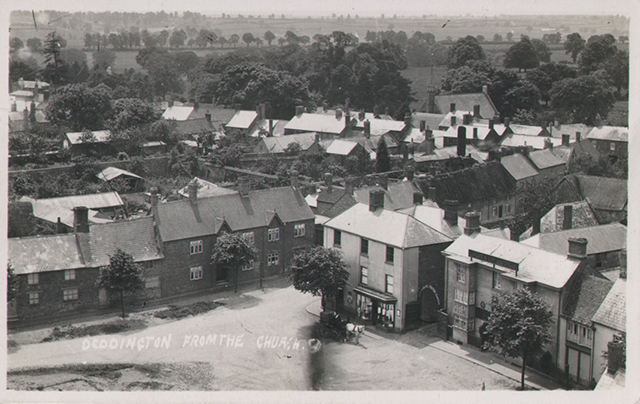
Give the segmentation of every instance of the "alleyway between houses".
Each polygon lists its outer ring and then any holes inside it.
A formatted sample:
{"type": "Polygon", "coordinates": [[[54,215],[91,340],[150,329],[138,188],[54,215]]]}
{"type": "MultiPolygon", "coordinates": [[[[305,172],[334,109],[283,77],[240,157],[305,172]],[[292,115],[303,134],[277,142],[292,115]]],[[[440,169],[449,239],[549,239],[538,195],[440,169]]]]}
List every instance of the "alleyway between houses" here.
{"type": "Polygon", "coordinates": [[[480,364],[446,349],[446,342],[413,332],[400,336],[380,336],[367,331],[358,344],[323,341],[321,345],[308,341],[315,336],[318,319],[309,309],[318,305],[319,298],[300,293],[291,287],[280,286],[236,294],[229,294],[221,300],[226,305],[204,314],[127,333],[25,345],[26,333],[10,334],[8,339],[22,342],[10,349],[7,360],[9,389],[79,390],[390,390],[481,390],[483,386],[488,390],[515,389],[519,383],[501,372],[498,364],[480,364]],[[131,364],[150,367],[142,370],[128,369],[117,372],[118,383],[112,378],[89,375],[78,377],[78,372],[69,371],[69,365],[88,365],[92,364],[131,364]],[[24,369],[61,367],[66,370],[28,372],[24,369]]]}

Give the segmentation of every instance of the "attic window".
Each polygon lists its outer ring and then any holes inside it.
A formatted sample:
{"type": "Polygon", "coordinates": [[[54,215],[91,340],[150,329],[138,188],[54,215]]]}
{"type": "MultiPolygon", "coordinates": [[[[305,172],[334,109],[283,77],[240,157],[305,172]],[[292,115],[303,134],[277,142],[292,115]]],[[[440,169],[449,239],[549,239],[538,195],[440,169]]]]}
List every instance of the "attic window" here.
{"type": "Polygon", "coordinates": [[[279,228],[268,229],[268,240],[269,242],[276,241],[280,239],[279,234],[279,228]]]}
{"type": "Polygon", "coordinates": [[[75,280],[76,278],[76,273],[74,269],[69,269],[71,270],[65,270],[64,273],[64,279],[67,280],[75,280]]]}

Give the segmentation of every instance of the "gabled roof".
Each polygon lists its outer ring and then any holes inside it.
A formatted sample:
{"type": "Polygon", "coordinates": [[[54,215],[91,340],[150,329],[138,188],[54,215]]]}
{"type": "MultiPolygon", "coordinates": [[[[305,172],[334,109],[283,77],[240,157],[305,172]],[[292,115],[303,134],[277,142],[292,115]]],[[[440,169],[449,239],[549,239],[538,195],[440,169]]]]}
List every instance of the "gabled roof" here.
{"type": "Polygon", "coordinates": [[[451,102],[456,104],[456,109],[466,111],[474,111],[474,105],[480,105],[480,115],[482,118],[489,119],[494,118],[499,113],[489,96],[483,92],[478,93],[458,94],[436,95],[435,98],[435,103],[439,111],[445,113],[449,111],[451,102]]]}
{"type": "Polygon", "coordinates": [[[562,135],[570,135],[570,142],[575,142],[576,138],[576,132],[580,132],[581,139],[586,139],[589,133],[593,128],[581,123],[576,124],[561,124],[558,126],[553,125],[547,128],[552,137],[562,138],[562,135]]]}
{"type": "Polygon", "coordinates": [[[544,132],[546,135],[546,129],[542,127],[538,126],[525,125],[515,124],[510,124],[509,127],[512,130],[513,134],[519,135],[532,136],[540,136],[544,132]]]}
{"type": "Polygon", "coordinates": [[[315,133],[305,133],[290,135],[275,137],[265,137],[260,140],[270,152],[275,154],[282,153],[293,143],[296,143],[300,145],[302,150],[306,150],[315,143],[315,133]]]}
{"type": "Polygon", "coordinates": [[[194,108],[191,106],[175,106],[175,105],[167,108],[162,114],[162,118],[167,120],[172,119],[178,121],[184,121],[188,119],[190,114],[192,113],[194,108]]]}
{"type": "Polygon", "coordinates": [[[605,140],[623,142],[628,142],[629,134],[629,130],[627,127],[609,126],[602,126],[593,128],[587,137],[588,139],[601,140],[605,140]]]}
{"type": "Polygon", "coordinates": [[[484,200],[498,197],[508,195],[515,192],[515,182],[501,164],[497,160],[483,164],[478,164],[463,170],[441,174],[430,178],[419,178],[413,182],[422,190],[423,194],[428,195],[428,187],[436,187],[436,200],[439,206],[443,206],[444,200],[456,200],[461,204],[468,204],[472,202],[484,200]]]}
{"type": "Polygon", "coordinates": [[[256,119],[258,117],[258,113],[256,111],[242,110],[238,110],[233,117],[226,125],[227,128],[245,129],[249,129],[252,124],[256,119]]]}
{"type": "Polygon", "coordinates": [[[618,331],[626,332],[626,279],[618,278],[597,311],[592,318],[593,323],[598,323],[618,331]]]}
{"type": "Polygon", "coordinates": [[[64,197],[40,199],[36,200],[31,198],[24,197],[19,200],[24,201],[28,201],[34,203],[34,212],[36,205],[43,204],[54,204],[70,210],[77,206],[85,206],[91,209],[99,209],[116,207],[124,205],[122,199],[117,192],[108,192],[104,193],[68,196],[64,197]]]}
{"type": "Polygon", "coordinates": [[[327,147],[326,152],[327,154],[331,154],[347,156],[358,146],[358,142],[356,142],[345,140],[337,139],[332,141],[330,145],[327,147]]]}
{"type": "Polygon", "coordinates": [[[223,108],[219,106],[212,104],[206,104],[200,103],[196,109],[195,105],[188,119],[205,119],[207,113],[211,115],[211,122],[218,122],[224,125],[228,123],[236,113],[236,110],[232,108],[223,108]]]}
{"type": "Polygon", "coordinates": [[[584,238],[588,240],[587,249],[587,254],[589,255],[608,252],[619,251],[627,248],[627,227],[619,223],[612,223],[610,224],[588,227],[538,234],[522,242],[524,244],[560,254],[566,252],[568,247],[568,240],[571,238],[584,238]]]}
{"type": "MultiPolygon", "coordinates": [[[[92,134],[95,140],[89,143],[100,143],[107,142],[111,136],[111,132],[108,130],[104,130],[100,131],[91,131],[92,134]]],[[[67,138],[71,144],[78,144],[83,143],[81,139],[84,133],[85,132],[72,132],[70,133],[66,133],[67,138]]]]}
{"type": "MultiPolygon", "coordinates": [[[[52,223],[57,223],[59,218],[61,223],[62,223],[68,227],[73,228],[74,224],[74,210],[55,204],[39,203],[35,200],[28,197],[24,197],[19,200],[25,202],[31,202],[33,207],[33,213],[36,218],[52,223]]],[[[88,218],[90,223],[103,223],[110,222],[113,220],[104,218],[99,211],[90,209],[88,212],[88,218]]]]}
{"type": "Polygon", "coordinates": [[[545,148],[547,142],[551,142],[554,147],[562,145],[561,139],[549,137],[541,136],[534,136],[515,134],[508,134],[503,137],[501,142],[501,146],[508,147],[514,147],[529,146],[535,149],[541,150],[545,148]]]}
{"type": "Polygon", "coordinates": [[[439,114],[420,112],[414,112],[412,115],[412,126],[419,130],[420,126],[420,121],[425,121],[425,129],[428,128],[433,130],[438,128],[439,124],[445,118],[446,114],[439,114]]]}
{"type": "Polygon", "coordinates": [[[248,196],[241,196],[239,193],[199,199],[194,205],[190,200],[183,200],[157,204],[157,222],[164,242],[216,234],[224,222],[228,224],[232,231],[255,228],[266,226],[275,214],[285,223],[293,221],[312,220],[314,215],[299,191],[291,187],[282,187],[249,192],[248,196]]]}
{"type": "Polygon", "coordinates": [[[601,276],[595,276],[594,274],[582,273],[578,278],[567,298],[563,310],[563,314],[571,321],[588,326],[592,326],[592,318],[602,304],[614,283],[601,276]]]}
{"type": "Polygon", "coordinates": [[[292,130],[310,132],[318,132],[335,134],[339,134],[343,132],[345,128],[345,118],[343,115],[340,119],[336,118],[335,114],[317,113],[303,113],[299,116],[294,116],[285,127],[285,130],[292,130]]]}
{"type": "Polygon", "coordinates": [[[414,185],[411,182],[405,181],[399,182],[389,182],[386,190],[378,185],[361,187],[354,190],[354,197],[357,202],[364,204],[369,204],[370,191],[375,190],[384,191],[384,209],[395,210],[407,208],[413,206],[413,195],[417,192],[421,193],[421,191],[414,185]]]}
{"type": "Polygon", "coordinates": [[[109,181],[113,179],[121,176],[140,179],[144,179],[138,175],[122,169],[115,167],[108,167],[103,170],[100,173],[96,174],[96,177],[104,181],[109,181]]]}
{"type": "MultiPolygon", "coordinates": [[[[405,122],[401,121],[378,119],[369,119],[370,127],[370,134],[375,136],[376,135],[382,135],[391,132],[401,132],[406,126],[405,122]]],[[[363,122],[358,121],[357,127],[363,126],[363,122]]]]}
{"type": "MultiPolygon", "coordinates": [[[[559,231],[563,230],[564,222],[564,211],[567,206],[572,206],[572,219],[571,228],[574,229],[593,226],[597,226],[599,224],[594,214],[589,205],[586,201],[579,201],[567,203],[559,204],[555,206],[541,218],[540,229],[540,233],[546,233],[559,231]]],[[[520,240],[525,240],[531,237],[532,229],[531,227],[520,235],[520,240]]]]}
{"type": "Polygon", "coordinates": [[[446,243],[452,241],[451,238],[423,223],[409,215],[385,209],[377,209],[372,213],[366,204],[359,203],[325,223],[325,227],[331,228],[346,232],[378,242],[399,248],[409,248],[427,245],[446,243]]]}
{"type": "Polygon", "coordinates": [[[38,80],[33,81],[31,80],[22,80],[22,82],[18,81],[19,85],[21,82],[22,88],[30,88],[35,89],[36,87],[39,88],[45,88],[50,86],[50,84],[46,82],[38,80]]]}
{"type": "Polygon", "coordinates": [[[444,132],[443,136],[451,138],[457,138],[458,134],[458,128],[463,127],[467,130],[465,135],[468,140],[474,139],[474,128],[477,134],[477,139],[484,140],[490,134],[492,130],[490,128],[482,126],[464,125],[459,125],[459,124],[454,127],[450,127],[444,132]]]}
{"type": "Polygon", "coordinates": [[[68,269],[75,269],[84,267],[76,242],[75,234],[57,234],[44,236],[19,238],[8,238],[8,260],[17,275],[22,274],[44,272],[68,269]]]}
{"type": "Polygon", "coordinates": [[[174,128],[175,133],[179,135],[188,136],[200,135],[202,133],[223,132],[222,128],[218,122],[210,122],[205,119],[187,119],[189,120],[176,121],[174,128]]]}
{"type": "Polygon", "coordinates": [[[487,255],[518,264],[517,276],[514,270],[496,264],[495,267],[504,271],[504,275],[521,279],[525,282],[536,282],[558,289],[564,287],[579,266],[581,261],[571,259],[565,254],[558,254],[549,252],[514,241],[488,236],[481,233],[473,238],[465,235],[459,236],[443,253],[467,261],[471,260],[481,262],[478,258],[469,258],[469,249],[487,255]]]}
{"type": "Polygon", "coordinates": [[[522,180],[524,179],[533,177],[539,174],[535,167],[531,164],[527,158],[521,154],[517,153],[515,154],[502,157],[500,161],[503,166],[516,181],[522,180]]]}
{"type": "Polygon", "coordinates": [[[456,216],[456,223],[454,226],[444,219],[445,211],[436,206],[415,205],[408,208],[399,210],[399,212],[407,214],[415,218],[421,222],[453,239],[459,237],[463,232],[463,225],[464,221],[456,216]]]}
{"type": "Polygon", "coordinates": [[[553,154],[549,149],[544,149],[530,152],[528,156],[529,160],[535,165],[538,170],[557,166],[565,164],[564,162],[553,154]]]}
{"type": "MultiPolygon", "coordinates": [[[[236,194],[237,191],[219,186],[215,184],[197,177],[194,177],[191,182],[195,181],[197,185],[198,198],[206,198],[216,196],[226,195],[231,194],[236,194]]],[[[189,195],[188,184],[181,189],[176,192],[180,195],[188,199],[189,195]]]]}
{"type": "Polygon", "coordinates": [[[578,185],[580,193],[589,203],[593,209],[610,210],[622,210],[626,208],[628,196],[627,191],[628,181],[619,179],[581,175],[575,175],[578,185]]]}

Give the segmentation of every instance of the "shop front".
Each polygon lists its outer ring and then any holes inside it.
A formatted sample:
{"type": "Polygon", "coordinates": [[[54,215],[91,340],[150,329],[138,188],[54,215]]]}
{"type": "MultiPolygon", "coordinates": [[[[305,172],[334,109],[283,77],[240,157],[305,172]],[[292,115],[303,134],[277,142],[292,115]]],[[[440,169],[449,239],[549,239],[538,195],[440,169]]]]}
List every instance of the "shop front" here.
{"type": "Polygon", "coordinates": [[[357,317],[364,322],[371,325],[388,330],[394,330],[397,299],[392,295],[379,292],[362,286],[359,286],[353,289],[356,294],[356,309],[357,317]]]}

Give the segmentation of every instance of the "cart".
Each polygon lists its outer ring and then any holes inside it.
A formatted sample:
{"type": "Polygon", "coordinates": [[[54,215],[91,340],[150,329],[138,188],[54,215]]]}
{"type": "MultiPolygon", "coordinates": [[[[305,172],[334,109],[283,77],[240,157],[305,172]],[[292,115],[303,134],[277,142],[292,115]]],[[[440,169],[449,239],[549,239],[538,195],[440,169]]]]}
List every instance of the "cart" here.
{"type": "Polygon", "coordinates": [[[335,312],[331,311],[324,311],[320,313],[320,335],[324,338],[331,337],[338,341],[345,342],[346,340],[346,329],[347,321],[343,320],[340,315],[335,312]]]}

